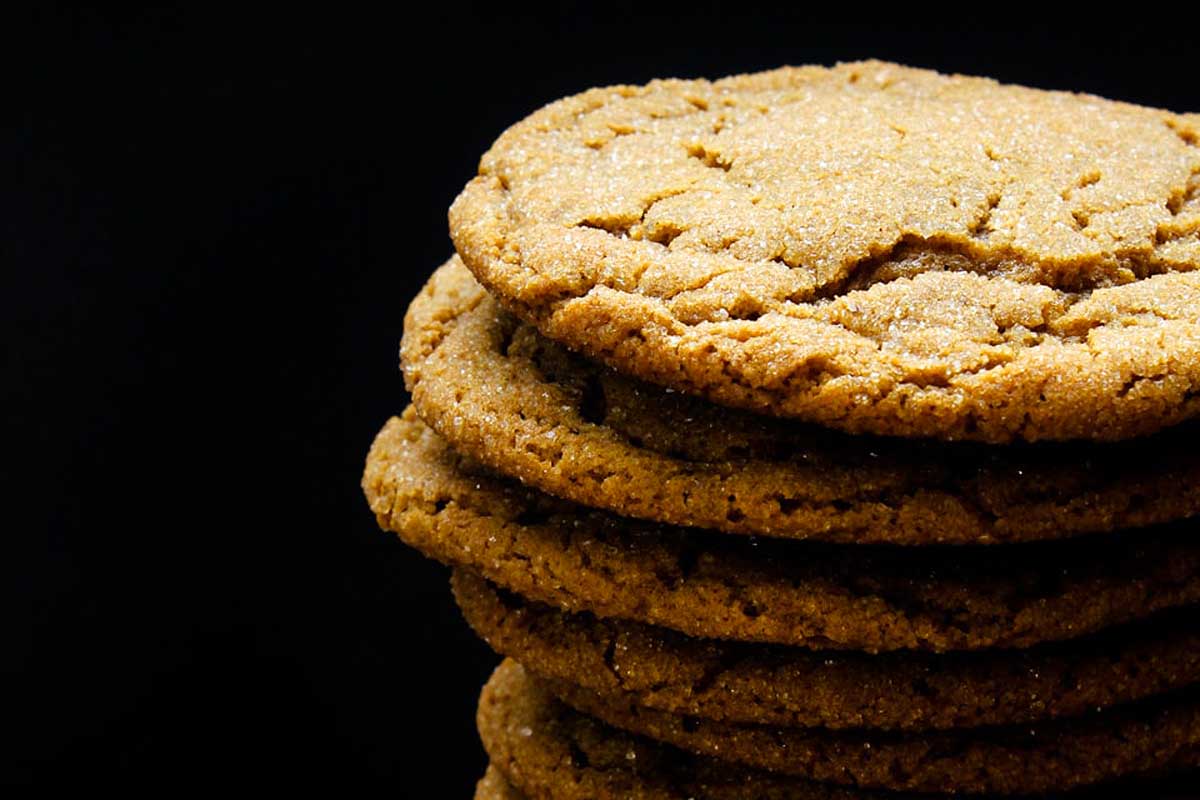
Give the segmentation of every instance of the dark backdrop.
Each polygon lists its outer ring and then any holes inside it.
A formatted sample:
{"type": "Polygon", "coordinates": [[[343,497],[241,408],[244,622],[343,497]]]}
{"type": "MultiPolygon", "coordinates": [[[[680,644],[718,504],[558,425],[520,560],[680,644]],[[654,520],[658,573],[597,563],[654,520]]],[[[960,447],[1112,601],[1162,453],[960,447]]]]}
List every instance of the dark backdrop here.
{"type": "Polygon", "coordinates": [[[4,641],[5,725],[20,741],[3,752],[4,778],[44,784],[142,782],[161,787],[307,786],[382,779],[407,796],[466,797],[485,764],[473,730],[473,700],[495,659],[459,621],[446,587],[447,571],[377,530],[356,485],[366,449],[377,427],[407,402],[396,364],[403,310],[428,273],[451,252],[444,212],[498,132],[545,102],[592,85],[674,76],[713,76],[780,65],[874,57],[1188,110],[1200,110],[1192,24],[1047,29],[992,20],[833,24],[796,12],[768,16],[740,3],[722,9],[695,2],[675,13],[605,4],[547,13],[457,4],[354,19],[337,12],[221,15],[155,10],[112,16],[49,14],[4,26],[2,218],[6,438],[4,549],[13,618],[4,641]]]}

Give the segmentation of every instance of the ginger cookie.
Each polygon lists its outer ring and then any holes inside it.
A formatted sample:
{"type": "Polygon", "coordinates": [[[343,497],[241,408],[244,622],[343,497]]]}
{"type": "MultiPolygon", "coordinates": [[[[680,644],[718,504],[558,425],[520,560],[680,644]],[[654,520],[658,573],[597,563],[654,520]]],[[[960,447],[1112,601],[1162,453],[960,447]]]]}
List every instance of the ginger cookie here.
{"type": "Polygon", "coordinates": [[[507,660],[496,670],[481,694],[476,722],[485,749],[495,769],[521,794],[532,800],[743,800],[916,800],[913,796],[857,791],[764,772],[706,758],[694,756],[643,738],[632,736],[570,709],[524,673],[519,664],[507,660]]]}
{"type": "Polygon", "coordinates": [[[990,441],[1130,438],[1173,425],[1200,411],[1200,116],[874,62],[791,68],[718,80],[672,80],[591,90],[550,104],[503,132],[450,210],[450,232],[464,263],[504,305],[550,338],[640,378],[730,405],[862,433],[990,441]]]}
{"type": "Polygon", "coordinates": [[[1023,727],[897,734],[734,724],[666,713],[634,705],[624,696],[604,696],[559,680],[546,683],[554,694],[575,709],[618,728],[700,754],[769,771],[824,782],[895,790],[1029,795],[1093,785],[1127,775],[1163,770],[1200,746],[1200,693],[1196,689],[1080,718],[1027,724],[1023,727]]]}
{"type": "Polygon", "coordinates": [[[1194,423],[1152,437],[1118,443],[1049,443],[1005,447],[853,436],[812,425],[735,411],[626,377],[570,353],[504,312],[455,257],[437,271],[407,312],[402,350],[406,381],[420,416],[460,451],[547,493],[626,516],[737,533],[855,543],[1000,543],[1057,538],[1161,523],[1200,513],[1200,424],[1194,423]]]}
{"type": "MultiPolygon", "coordinates": [[[[916,800],[936,800],[950,795],[859,789],[764,771],[691,753],[616,729],[595,718],[578,713],[555,699],[548,690],[513,661],[507,661],[499,667],[482,693],[476,722],[484,745],[494,767],[512,787],[530,800],[627,800],[632,797],[659,800],[916,800]]],[[[1164,771],[1189,767],[1200,761],[1200,749],[1174,748],[1174,757],[1162,759],[1164,771]]],[[[1099,792],[1071,793],[1071,798],[1110,797],[1107,785],[1099,792]]],[[[1120,783],[1129,791],[1146,792],[1146,784],[1141,780],[1120,783]]]]}
{"type": "Polygon", "coordinates": [[[520,599],[467,572],[456,569],[452,579],[454,595],[469,625],[495,650],[522,663],[533,672],[653,710],[720,721],[802,727],[926,730],[1015,724],[1090,713],[1200,682],[1200,625],[1194,609],[1184,609],[1159,620],[1065,644],[1043,645],[1032,649],[953,654],[898,653],[870,656],[854,653],[820,653],[801,648],[697,639],[639,623],[564,612],[520,599]]]}
{"type": "Polygon", "coordinates": [[[454,452],[410,410],[385,426],[371,447],[362,486],[380,524],[432,558],[470,569],[512,592],[562,609],[655,624],[695,636],[877,652],[901,649],[939,651],[1029,646],[1045,641],[1073,638],[1200,600],[1200,539],[1187,521],[1172,529],[998,548],[893,548],[747,538],[645,524],[567,503],[493,476],[454,452]]]}

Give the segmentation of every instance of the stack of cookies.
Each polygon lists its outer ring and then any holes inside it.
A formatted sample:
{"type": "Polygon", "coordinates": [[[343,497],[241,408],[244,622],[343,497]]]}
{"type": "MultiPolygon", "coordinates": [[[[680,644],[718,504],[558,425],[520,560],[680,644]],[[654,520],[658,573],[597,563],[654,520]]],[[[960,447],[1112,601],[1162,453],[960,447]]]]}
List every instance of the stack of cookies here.
{"type": "Polygon", "coordinates": [[[1200,761],[1200,539],[1200,443],[1200,307],[1200,117],[872,62],[588,91],[544,108],[501,135],[449,213],[457,255],[435,272],[406,316],[401,364],[414,404],[382,429],[369,454],[363,488],[382,526],[453,569],[452,588],[468,622],[505,660],[482,693],[477,725],[492,763],[477,798],[757,798],[796,799],[1056,793],[1188,768],[1200,761]]]}

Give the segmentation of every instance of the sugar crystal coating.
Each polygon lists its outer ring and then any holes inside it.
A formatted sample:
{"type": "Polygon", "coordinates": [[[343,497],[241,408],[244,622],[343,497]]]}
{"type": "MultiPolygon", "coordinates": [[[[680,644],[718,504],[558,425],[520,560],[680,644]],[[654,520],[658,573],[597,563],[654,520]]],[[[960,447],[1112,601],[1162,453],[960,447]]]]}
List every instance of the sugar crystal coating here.
{"type": "Polygon", "coordinates": [[[1200,211],[1200,118],[1061,92],[1049,92],[873,62],[788,69],[715,81],[665,81],[592,90],[551,104],[503,133],[450,211],[451,233],[464,262],[509,308],[549,336],[631,374],[733,406],[806,419],[854,432],[993,441],[1133,437],[1179,422],[1200,412],[1200,211]]]}
{"type": "MultiPolygon", "coordinates": [[[[732,800],[932,800],[962,796],[873,790],[811,781],[792,775],[771,773],[707,755],[686,752],[642,736],[633,735],[574,710],[556,699],[547,685],[510,660],[499,666],[481,695],[476,721],[490,760],[513,786],[533,800],[626,800],[630,798],[732,800]],[[526,726],[533,731],[532,737],[518,737],[515,732],[526,726]]],[[[1068,770],[1095,780],[1131,769],[1192,766],[1200,762],[1200,749],[1195,746],[1197,707],[1193,702],[1128,725],[1117,734],[1090,739],[1086,730],[1080,737],[1062,736],[1063,751],[1056,754],[1054,740],[1020,742],[1020,736],[998,737],[994,752],[1026,750],[1037,753],[1042,763],[1057,761],[1068,770]]],[[[927,769],[924,758],[904,762],[885,739],[878,751],[874,742],[860,741],[858,753],[838,749],[839,736],[831,735],[825,748],[818,743],[809,752],[795,752],[797,761],[805,757],[868,764],[877,753],[881,764],[894,763],[896,782],[927,769]]],[[[972,751],[969,740],[928,749],[927,760],[947,770],[958,754],[965,784],[977,780],[981,770],[990,770],[998,780],[1020,781],[1021,764],[1006,758],[990,766],[970,762],[972,751]]],[[[788,732],[765,729],[764,734],[778,733],[774,753],[788,732]]]]}
{"type": "Polygon", "coordinates": [[[663,628],[583,614],[571,614],[525,600],[461,569],[452,576],[455,597],[469,624],[492,648],[537,673],[651,709],[719,721],[835,729],[932,730],[1018,723],[1075,716],[1158,694],[1200,681],[1200,625],[1186,609],[1151,624],[1141,623],[1084,640],[1025,649],[956,654],[899,653],[886,655],[817,652],[796,648],[689,638],[663,628]]]}
{"type": "Polygon", "coordinates": [[[1200,513],[1200,423],[1194,422],[1154,436],[1121,443],[1047,443],[1007,447],[849,435],[808,424],[737,411],[623,376],[567,351],[509,315],[454,257],[437,270],[406,313],[402,355],[404,375],[419,415],[456,449],[531,486],[575,502],[632,517],[745,534],[854,543],[935,544],[996,544],[1066,537],[1156,524],[1200,513]]]}
{"type": "Polygon", "coordinates": [[[660,625],[689,635],[874,652],[909,649],[943,651],[1028,646],[1046,641],[1069,639],[1200,600],[1200,544],[1191,521],[1164,530],[1138,531],[1088,540],[1014,545],[1003,548],[892,548],[749,539],[641,523],[567,503],[495,477],[449,448],[410,411],[385,425],[371,448],[363,478],[363,488],[380,525],[431,557],[472,570],[523,597],[562,608],[660,625]]]}
{"type": "Polygon", "coordinates": [[[1195,690],[1126,706],[1080,718],[1008,727],[892,734],[869,730],[837,731],[728,723],[677,715],[638,706],[625,697],[598,694],[563,681],[547,681],[548,688],[568,705],[613,726],[700,754],[785,775],[866,788],[971,794],[1032,795],[1075,788],[1170,766],[1179,756],[1200,745],[1200,695],[1195,690]]]}

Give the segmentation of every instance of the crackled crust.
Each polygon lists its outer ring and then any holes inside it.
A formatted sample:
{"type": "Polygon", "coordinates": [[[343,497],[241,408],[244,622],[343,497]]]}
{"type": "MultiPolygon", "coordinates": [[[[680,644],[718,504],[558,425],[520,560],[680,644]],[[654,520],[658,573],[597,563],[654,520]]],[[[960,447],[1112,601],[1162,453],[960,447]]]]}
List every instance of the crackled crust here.
{"type": "Polygon", "coordinates": [[[1200,694],[1195,690],[1076,719],[1030,724],[1021,727],[889,735],[875,731],[832,731],[734,724],[680,716],[636,706],[623,696],[603,696],[561,681],[547,681],[548,688],[564,703],[615,727],[700,754],[781,774],[858,787],[933,792],[1028,794],[1067,790],[1129,775],[1161,770],[1175,762],[1181,753],[1200,747],[1200,694]]]}
{"type": "Polygon", "coordinates": [[[934,655],[903,653],[874,656],[822,653],[797,648],[693,639],[663,628],[581,614],[567,614],[514,596],[461,569],[451,578],[455,598],[472,628],[496,651],[518,661],[537,674],[568,682],[648,709],[727,722],[806,727],[920,730],[976,727],[1076,716],[1200,682],[1200,629],[1195,609],[1184,609],[1151,625],[1144,623],[1083,641],[1019,650],[934,655]]]}
{"type": "Polygon", "coordinates": [[[820,423],[852,432],[992,441],[1135,437],[1179,422],[1200,412],[1200,210],[1200,126],[1198,118],[1068,93],[1048,92],[872,62],[788,69],[715,81],[665,81],[593,90],[552,103],[500,136],[450,211],[450,232],[465,264],[507,307],[550,337],[631,374],[726,404],[820,423]]]}
{"type": "Polygon", "coordinates": [[[436,272],[406,313],[402,356],[405,378],[420,416],[459,450],[497,470],[554,495],[627,516],[738,533],[844,542],[935,543],[1000,543],[1053,538],[1160,523],[1200,513],[1200,423],[1125,443],[1047,444],[1001,447],[852,436],[811,425],[735,411],[626,377],[574,355],[502,310],[454,257],[436,272]]]}
{"type": "MultiPolygon", "coordinates": [[[[950,795],[856,789],[763,771],[687,752],[618,730],[592,717],[575,712],[554,698],[544,685],[511,660],[501,664],[483,691],[477,715],[478,731],[495,768],[530,800],[719,800],[911,800],[936,800],[950,795]]],[[[1200,749],[1174,747],[1176,755],[1165,767],[1176,769],[1197,764],[1200,749]]],[[[1093,795],[1086,791],[1069,795],[1080,799],[1093,795]]],[[[1121,788],[1136,792],[1135,784],[1123,783],[1121,788]]],[[[1163,743],[1170,743],[1170,732],[1161,733],[1163,743]]],[[[1133,734],[1145,741],[1145,731],[1133,734]]]]}
{"type": "Polygon", "coordinates": [[[574,505],[492,477],[455,453],[408,409],[403,418],[390,421],[374,441],[363,477],[363,489],[380,524],[431,557],[473,570],[510,591],[560,608],[657,624],[691,635],[867,651],[918,649],[937,651],[1028,646],[1039,642],[1072,638],[1169,608],[1200,601],[1200,541],[1190,530],[1148,531],[1068,542],[988,548],[877,548],[742,538],[645,524],[574,505]]]}

